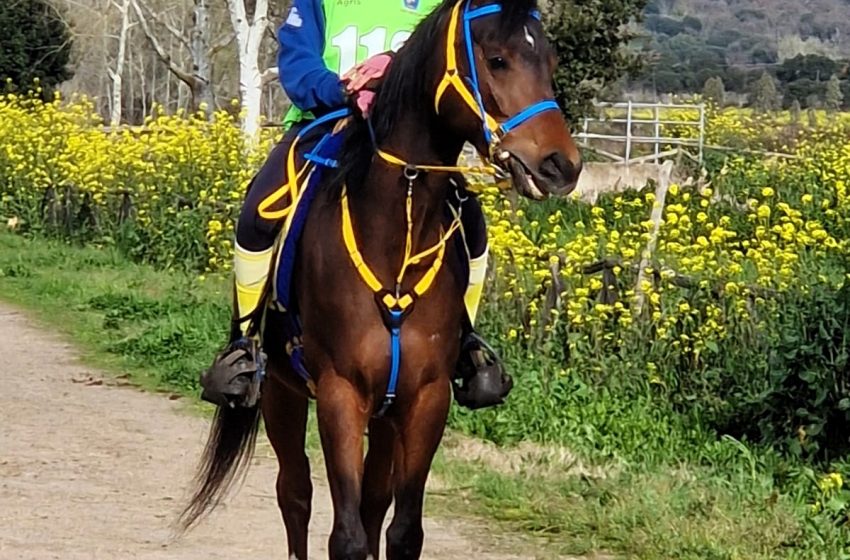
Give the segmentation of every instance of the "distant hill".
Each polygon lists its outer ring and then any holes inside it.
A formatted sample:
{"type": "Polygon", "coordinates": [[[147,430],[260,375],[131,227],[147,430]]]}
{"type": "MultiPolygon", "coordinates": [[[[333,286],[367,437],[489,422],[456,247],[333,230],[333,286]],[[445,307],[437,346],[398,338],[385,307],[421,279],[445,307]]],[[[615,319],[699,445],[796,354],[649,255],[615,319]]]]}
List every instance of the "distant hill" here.
{"type": "MultiPolygon", "coordinates": [[[[638,45],[653,57],[640,83],[645,87],[665,92],[700,91],[707,78],[720,75],[729,91],[746,92],[754,80],[766,70],[782,81],[783,66],[798,64],[801,56],[808,55],[806,66],[813,68],[811,62],[822,58],[836,61],[834,65],[821,65],[844,76],[847,65],[837,62],[850,58],[850,0],[649,0],[644,21],[645,35],[638,45]]],[[[831,75],[822,75],[817,67],[810,78],[813,82],[827,81],[831,75]]]]}
{"type": "Polygon", "coordinates": [[[729,61],[733,63],[761,62],[783,60],[801,54],[816,54],[838,57],[850,56],[850,0],[650,0],[646,10],[646,28],[660,41],[685,33],[701,38],[708,44],[726,49],[729,61]]]}

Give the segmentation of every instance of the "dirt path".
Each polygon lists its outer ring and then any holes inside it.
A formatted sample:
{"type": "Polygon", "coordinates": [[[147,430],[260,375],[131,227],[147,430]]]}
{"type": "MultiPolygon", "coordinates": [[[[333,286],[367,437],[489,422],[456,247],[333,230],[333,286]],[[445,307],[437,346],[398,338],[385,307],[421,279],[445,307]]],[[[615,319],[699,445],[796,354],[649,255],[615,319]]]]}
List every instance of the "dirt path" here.
{"type": "MultiPolygon", "coordinates": [[[[13,308],[0,304],[0,381],[0,560],[189,559],[286,558],[285,537],[273,494],[275,464],[262,446],[244,486],[232,501],[191,533],[175,541],[170,530],[203,445],[207,422],[182,412],[180,404],[132,388],[115,386],[107,377],[78,363],[70,345],[40,330],[13,308]]],[[[462,523],[428,520],[426,528],[425,557],[436,559],[475,558],[479,560],[503,560],[522,557],[501,555],[485,548],[496,546],[488,537],[470,541],[462,523]]],[[[331,520],[330,502],[323,471],[317,468],[311,543],[311,558],[326,558],[325,543],[331,520]]]]}

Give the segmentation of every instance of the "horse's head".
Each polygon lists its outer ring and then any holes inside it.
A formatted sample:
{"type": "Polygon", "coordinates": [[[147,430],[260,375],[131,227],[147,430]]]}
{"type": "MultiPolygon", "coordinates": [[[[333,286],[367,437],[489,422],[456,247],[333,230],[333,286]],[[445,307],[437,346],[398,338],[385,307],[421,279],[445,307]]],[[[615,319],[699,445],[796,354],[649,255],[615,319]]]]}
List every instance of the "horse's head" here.
{"type": "Polygon", "coordinates": [[[459,131],[492,163],[511,174],[515,186],[520,193],[534,199],[570,193],[576,186],[582,165],[580,155],[565,120],[554,99],[552,81],[557,59],[544,33],[535,0],[458,0],[451,14],[445,46],[446,72],[438,86],[436,94],[436,109],[452,128],[459,131]]]}

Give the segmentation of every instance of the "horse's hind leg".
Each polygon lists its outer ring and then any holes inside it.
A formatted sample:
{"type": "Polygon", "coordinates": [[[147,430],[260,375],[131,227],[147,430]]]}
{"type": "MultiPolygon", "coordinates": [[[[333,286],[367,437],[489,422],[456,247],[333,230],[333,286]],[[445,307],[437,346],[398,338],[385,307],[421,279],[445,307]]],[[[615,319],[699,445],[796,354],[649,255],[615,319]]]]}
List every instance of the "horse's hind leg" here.
{"type": "Polygon", "coordinates": [[[308,404],[307,398],[294,392],[277,379],[271,374],[265,384],[261,401],[267,434],[278,459],[279,469],[276,486],[278,504],[281,511],[286,529],[290,557],[299,560],[307,560],[308,528],[311,513],[312,487],[308,457],[305,452],[305,440],[308,404]]]}
{"type": "Polygon", "coordinates": [[[369,553],[375,560],[379,558],[381,534],[383,522],[392,500],[392,469],[394,438],[395,434],[393,427],[387,420],[373,419],[369,425],[369,447],[365,461],[363,485],[362,492],[361,515],[367,536],[369,553]]]}
{"type": "Polygon", "coordinates": [[[368,555],[367,537],[360,514],[361,494],[363,474],[363,434],[369,418],[369,407],[367,402],[352,384],[332,371],[323,371],[319,378],[317,401],[317,415],[331,494],[334,507],[334,522],[329,541],[329,556],[331,560],[365,560],[368,555]]]}
{"type": "Polygon", "coordinates": [[[422,388],[404,415],[395,450],[393,480],[395,492],[395,514],[387,532],[387,560],[418,559],[421,554],[424,536],[422,525],[424,490],[432,460],[443,434],[450,401],[449,382],[434,382],[422,388]]]}

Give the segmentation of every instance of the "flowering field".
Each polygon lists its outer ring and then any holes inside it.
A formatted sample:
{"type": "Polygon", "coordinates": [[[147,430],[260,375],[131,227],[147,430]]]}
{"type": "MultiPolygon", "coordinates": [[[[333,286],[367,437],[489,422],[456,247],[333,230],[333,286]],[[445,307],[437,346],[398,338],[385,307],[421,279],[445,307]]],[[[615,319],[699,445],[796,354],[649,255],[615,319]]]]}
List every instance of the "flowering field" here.
{"type": "MultiPolygon", "coordinates": [[[[513,360],[540,359],[541,382],[558,383],[580,367],[584,379],[606,384],[612,377],[638,384],[691,413],[696,403],[701,419],[733,431],[747,425],[750,436],[779,438],[799,452],[818,452],[832,430],[846,427],[846,387],[829,377],[798,380],[804,387],[840,409],[839,418],[799,414],[798,396],[789,395],[795,406],[790,416],[773,418],[753,433],[753,422],[765,420],[756,398],[775,388],[777,345],[795,343],[781,338],[779,323],[805,311],[795,300],[843,309],[829,298],[843,298],[850,229],[846,183],[850,169],[850,126],[844,118],[812,128],[780,124],[780,117],[728,111],[711,113],[707,133],[710,143],[726,142],[752,150],[781,148],[795,158],[724,155],[710,156],[708,184],[687,188],[674,184],[668,191],[656,247],[638,286],[638,270],[653,227],[649,217],[656,204],[654,189],[604,197],[594,208],[574,200],[532,204],[507,198],[493,188],[482,194],[489,220],[495,271],[490,283],[484,326],[513,360]]],[[[152,116],[142,129],[105,132],[86,100],[47,103],[11,95],[0,99],[0,215],[21,231],[58,235],[97,245],[116,245],[135,259],[168,267],[188,268],[202,274],[229,269],[233,223],[247,184],[273,139],[269,133],[255,150],[245,150],[232,116],[220,111],[209,121],[194,115],[152,116]]],[[[493,439],[527,437],[525,424],[504,423],[493,439]]],[[[542,440],[564,440],[555,423],[535,434],[542,440]]],[[[844,353],[832,358],[843,365],[844,353]]]]}
{"type": "MultiPolygon", "coordinates": [[[[639,192],[603,196],[594,207],[573,199],[532,203],[488,187],[481,194],[489,221],[493,261],[481,328],[498,346],[518,382],[507,406],[475,414],[453,409],[453,426],[502,443],[530,440],[577,449],[587,456],[644,464],[689,461],[723,470],[740,463],[741,441],[780,451],[775,457],[791,457],[819,467],[822,477],[807,467],[773,465],[776,485],[808,510],[807,528],[843,551],[850,534],[847,521],[850,494],[844,484],[850,429],[850,367],[846,334],[850,316],[850,288],[847,284],[850,230],[850,120],[846,116],[793,125],[786,116],[711,111],[707,131],[709,143],[741,148],[737,152],[708,153],[705,180],[668,188],[653,252],[645,253],[655,226],[650,217],[657,205],[654,184],[639,192]],[[791,154],[786,158],[758,155],[759,150],[791,154]]],[[[208,120],[195,115],[153,116],[143,128],[106,131],[85,100],[47,103],[8,95],[0,98],[0,217],[10,228],[31,236],[53,236],[96,247],[116,248],[136,261],[189,272],[197,278],[229,270],[233,223],[248,182],[265,155],[276,132],[267,132],[257,148],[246,150],[233,117],[221,111],[208,120]]],[[[193,387],[197,373],[186,368],[168,382],[193,387]]]]}

